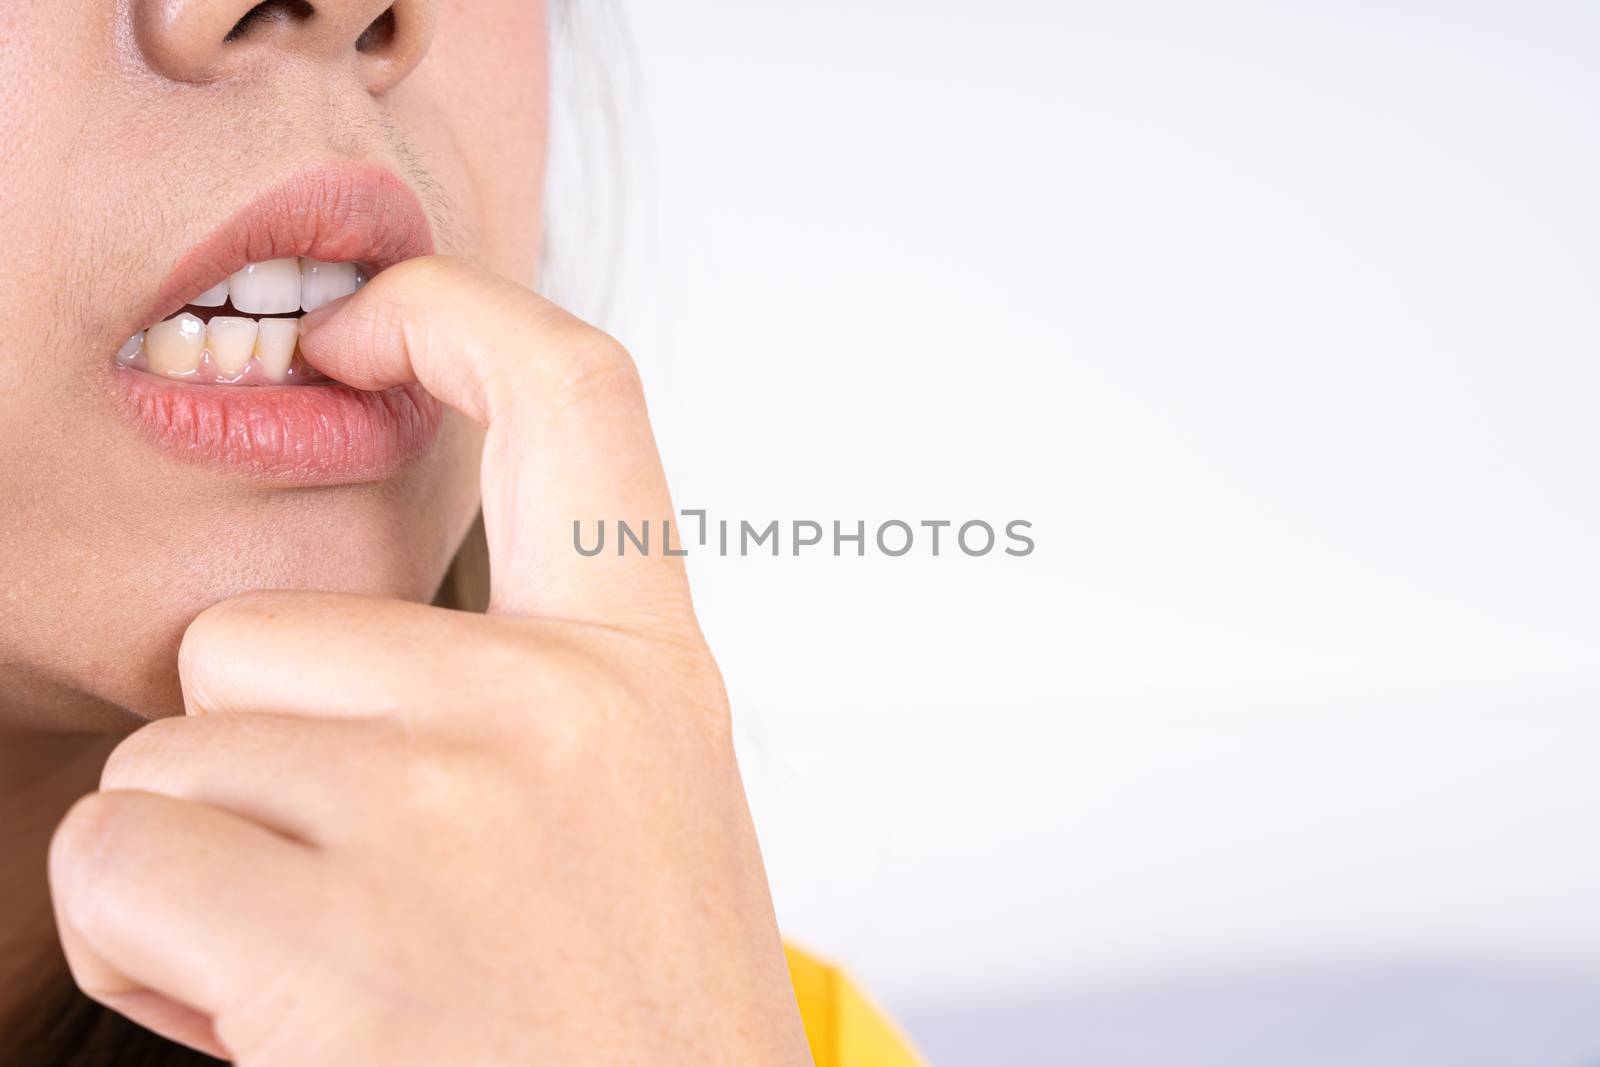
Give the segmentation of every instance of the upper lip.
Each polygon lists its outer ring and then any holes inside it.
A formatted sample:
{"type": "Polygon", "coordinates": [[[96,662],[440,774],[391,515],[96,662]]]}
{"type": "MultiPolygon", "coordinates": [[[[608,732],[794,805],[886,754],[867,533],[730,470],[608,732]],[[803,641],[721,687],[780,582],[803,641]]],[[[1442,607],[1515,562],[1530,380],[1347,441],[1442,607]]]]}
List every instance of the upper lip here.
{"type": "Polygon", "coordinates": [[[327,262],[357,262],[373,274],[406,259],[432,254],[435,245],[428,219],[414,191],[391,171],[372,163],[337,163],[304,170],[278,182],[181,255],[158,292],[152,308],[139,327],[162,320],[247,264],[300,255],[327,262]]]}

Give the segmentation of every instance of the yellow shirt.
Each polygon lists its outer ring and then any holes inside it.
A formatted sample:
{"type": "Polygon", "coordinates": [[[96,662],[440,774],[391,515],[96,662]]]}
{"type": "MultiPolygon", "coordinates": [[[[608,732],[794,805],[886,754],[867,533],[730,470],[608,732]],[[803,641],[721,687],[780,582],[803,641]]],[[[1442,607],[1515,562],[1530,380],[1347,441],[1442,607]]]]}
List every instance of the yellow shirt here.
{"type": "Polygon", "coordinates": [[[873,1005],[842,971],[792,946],[785,945],[788,967],[816,1067],[923,1067],[922,1061],[885,1015],[873,1005]]]}

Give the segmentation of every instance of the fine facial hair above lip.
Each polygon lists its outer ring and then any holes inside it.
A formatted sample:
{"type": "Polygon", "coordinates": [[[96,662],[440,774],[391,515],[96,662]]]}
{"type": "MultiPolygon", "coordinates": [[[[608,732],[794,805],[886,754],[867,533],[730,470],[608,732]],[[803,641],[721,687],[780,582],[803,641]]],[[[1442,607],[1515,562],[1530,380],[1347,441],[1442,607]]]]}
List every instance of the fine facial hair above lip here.
{"type": "MultiPolygon", "coordinates": [[[[126,338],[125,317],[132,309],[122,301],[143,283],[157,282],[186,248],[287,173],[320,163],[345,162],[376,165],[394,172],[416,194],[431,225],[437,250],[459,254],[470,249],[473,228],[464,224],[465,213],[412,137],[380,101],[354,96],[329,99],[321,114],[310,117],[305,92],[275,94],[258,85],[217,86],[199,90],[187,85],[144,94],[126,121],[85,131],[85,139],[63,163],[61,185],[79,205],[58,236],[55,249],[63,283],[52,287],[49,322],[64,329],[50,331],[51,337],[70,344],[71,336],[112,351],[126,338]],[[184,161],[181,176],[162,174],[151,149],[156,131],[184,161]],[[246,121],[256,143],[267,151],[243,150],[223,135],[246,121]],[[222,107],[198,106],[189,96],[196,92],[237,95],[222,107]],[[171,127],[180,120],[192,132],[172,137],[171,127]],[[116,278],[135,280],[134,286],[116,292],[116,278]]],[[[28,359],[39,359],[50,345],[32,346],[28,359]]]]}

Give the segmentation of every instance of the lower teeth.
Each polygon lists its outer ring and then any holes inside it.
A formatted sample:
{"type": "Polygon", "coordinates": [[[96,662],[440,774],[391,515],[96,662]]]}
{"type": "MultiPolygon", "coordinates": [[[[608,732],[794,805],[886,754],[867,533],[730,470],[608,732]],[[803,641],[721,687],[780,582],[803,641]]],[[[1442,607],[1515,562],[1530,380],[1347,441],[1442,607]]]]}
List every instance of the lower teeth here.
{"type": "Polygon", "coordinates": [[[252,386],[324,384],[331,381],[304,361],[297,350],[298,318],[255,319],[231,316],[216,316],[208,323],[186,312],[131,337],[116,353],[117,365],[171,379],[194,383],[252,386]]]}

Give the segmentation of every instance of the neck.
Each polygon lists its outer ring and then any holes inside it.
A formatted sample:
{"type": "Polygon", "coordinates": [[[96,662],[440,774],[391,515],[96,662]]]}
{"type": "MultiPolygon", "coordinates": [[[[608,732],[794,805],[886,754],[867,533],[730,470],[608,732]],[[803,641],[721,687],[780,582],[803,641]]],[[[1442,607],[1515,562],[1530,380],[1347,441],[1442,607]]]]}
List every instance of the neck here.
{"type": "Polygon", "coordinates": [[[98,734],[0,733],[0,1019],[6,1018],[64,966],[57,942],[46,877],[46,860],[52,831],[74,801],[96,787],[102,762],[121,736],[98,734]]]}

